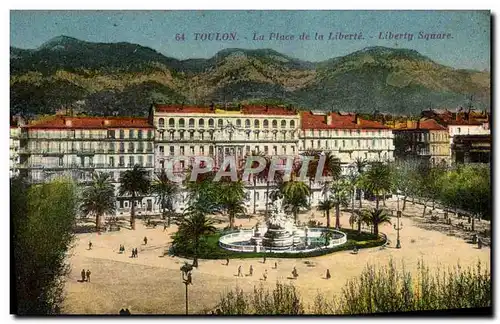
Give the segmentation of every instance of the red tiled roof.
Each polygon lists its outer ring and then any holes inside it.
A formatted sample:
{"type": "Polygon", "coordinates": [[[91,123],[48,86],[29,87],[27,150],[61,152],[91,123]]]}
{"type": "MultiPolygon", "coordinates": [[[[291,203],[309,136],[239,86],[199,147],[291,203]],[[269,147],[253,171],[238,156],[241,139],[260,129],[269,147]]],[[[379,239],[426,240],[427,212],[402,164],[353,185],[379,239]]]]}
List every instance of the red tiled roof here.
{"type": "Polygon", "coordinates": [[[294,115],[298,114],[295,111],[286,109],[287,108],[272,106],[267,107],[265,106],[255,106],[251,105],[253,106],[243,106],[241,110],[242,115],[243,114],[264,115],[294,115]]]}
{"type": "Polygon", "coordinates": [[[317,115],[310,112],[302,112],[301,117],[302,129],[388,129],[390,128],[377,121],[372,121],[359,118],[359,125],[356,121],[356,115],[340,115],[337,113],[330,113],[331,118],[332,120],[330,124],[326,124],[326,115],[317,115]]]}
{"type": "Polygon", "coordinates": [[[423,130],[444,130],[448,129],[446,127],[439,124],[436,120],[432,119],[421,119],[418,124],[417,121],[412,122],[411,128],[406,125],[408,124],[400,124],[396,127],[393,129],[398,130],[418,130],[416,129],[423,130]]]}
{"type": "Polygon", "coordinates": [[[156,112],[160,112],[181,113],[215,113],[215,111],[210,109],[210,107],[189,106],[183,105],[170,105],[160,104],[156,104],[155,103],[154,108],[156,112]]]}
{"type": "Polygon", "coordinates": [[[147,118],[133,117],[80,117],[58,116],[54,116],[54,117],[34,122],[26,127],[30,129],[98,129],[121,128],[155,128],[149,123],[147,118]]]}

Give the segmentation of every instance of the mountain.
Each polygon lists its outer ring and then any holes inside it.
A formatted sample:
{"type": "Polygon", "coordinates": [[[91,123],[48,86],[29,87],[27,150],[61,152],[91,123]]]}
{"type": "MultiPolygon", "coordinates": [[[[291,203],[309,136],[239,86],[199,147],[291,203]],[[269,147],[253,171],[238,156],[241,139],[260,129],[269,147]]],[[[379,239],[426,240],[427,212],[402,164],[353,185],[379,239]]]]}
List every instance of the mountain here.
{"type": "Polygon", "coordinates": [[[300,109],[339,110],[364,112],[417,113],[430,107],[454,107],[465,104],[466,95],[474,95],[474,105],[478,108],[490,108],[490,72],[460,70],[438,64],[414,50],[379,47],[369,47],[345,56],[333,58],[322,62],[309,62],[296,59],[270,49],[251,50],[232,48],[224,49],[211,58],[180,60],[168,57],[150,48],[130,43],[98,43],[88,42],[65,36],[57,36],[36,49],[10,48],[11,113],[37,114],[54,112],[62,107],[72,106],[89,114],[146,115],[150,103],[185,103],[200,104],[219,103],[275,103],[290,104],[300,109]]]}

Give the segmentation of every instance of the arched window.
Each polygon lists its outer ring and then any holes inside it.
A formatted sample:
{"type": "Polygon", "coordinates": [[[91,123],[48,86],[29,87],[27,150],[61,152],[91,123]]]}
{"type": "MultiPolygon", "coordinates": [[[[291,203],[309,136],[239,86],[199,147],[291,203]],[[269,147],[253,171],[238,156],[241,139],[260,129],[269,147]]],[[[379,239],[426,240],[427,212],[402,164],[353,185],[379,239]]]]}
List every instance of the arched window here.
{"type": "Polygon", "coordinates": [[[208,124],[210,128],[213,128],[214,126],[214,120],[213,119],[209,119],[208,124]]]}
{"type": "Polygon", "coordinates": [[[164,127],[164,124],[165,122],[163,118],[159,118],[158,123],[159,127],[162,128],[164,127]]]}
{"type": "Polygon", "coordinates": [[[236,121],[236,127],[240,128],[241,126],[241,121],[242,120],[238,119],[236,121]]]}
{"type": "Polygon", "coordinates": [[[269,127],[269,123],[268,120],[264,120],[263,125],[264,128],[268,128],[269,127]]]}
{"type": "Polygon", "coordinates": [[[170,118],[169,121],[169,127],[174,128],[175,126],[175,120],[172,118],[170,118]]]}
{"type": "Polygon", "coordinates": [[[194,128],[195,122],[196,121],[192,118],[190,119],[189,120],[189,128],[194,128]]]}
{"type": "Polygon", "coordinates": [[[291,120],[290,123],[290,128],[295,128],[295,124],[294,120],[291,120]]]}
{"type": "Polygon", "coordinates": [[[179,126],[180,128],[184,128],[185,126],[185,121],[182,117],[180,120],[179,118],[179,126]]]}
{"type": "Polygon", "coordinates": [[[272,128],[277,128],[277,120],[273,120],[272,123],[272,128]]]}
{"type": "Polygon", "coordinates": [[[204,127],[204,119],[200,118],[202,119],[199,119],[199,127],[202,128],[204,127]]]}
{"type": "Polygon", "coordinates": [[[247,119],[245,121],[245,128],[250,128],[250,121],[251,120],[247,119]]]}
{"type": "Polygon", "coordinates": [[[254,128],[259,128],[260,127],[260,123],[259,120],[255,120],[254,124],[254,128]]]}
{"type": "Polygon", "coordinates": [[[224,120],[220,119],[218,121],[218,127],[223,127],[223,121],[224,120]]]}
{"type": "Polygon", "coordinates": [[[287,121],[283,120],[281,122],[281,128],[286,128],[286,122],[287,121]]]}

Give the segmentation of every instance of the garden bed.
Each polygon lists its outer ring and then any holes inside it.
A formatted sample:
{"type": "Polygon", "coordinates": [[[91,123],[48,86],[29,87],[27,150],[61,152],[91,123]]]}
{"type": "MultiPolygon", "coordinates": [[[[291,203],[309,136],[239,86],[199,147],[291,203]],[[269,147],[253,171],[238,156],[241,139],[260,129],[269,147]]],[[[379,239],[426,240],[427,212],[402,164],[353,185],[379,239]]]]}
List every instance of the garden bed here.
{"type": "MultiPolygon", "coordinates": [[[[219,232],[205,237],[199,252],[199,259],[219,259],[258,258],[266,257],[281,258],[304,258],[324,255],[339,251],[351,250],[357,247],[358,249],[369,248],[383,245],[386,241],[385,235],[380,235],[377,239],[374,234],[363,232],[358,234],[357,230],[347,229],[339,229],[347,235],[347,242],[342,245],[330,248],[326,248],[306,253],[287,253],[245,252],[236,252],[226,250],[220,247],[218,243],[220,236],[227,234],[226,232],[219,232]]],[[[193,253],[191,248],[187,246],[181,249],[175,247],[171,252],[173,255],[192,259],[193,253]]]]}

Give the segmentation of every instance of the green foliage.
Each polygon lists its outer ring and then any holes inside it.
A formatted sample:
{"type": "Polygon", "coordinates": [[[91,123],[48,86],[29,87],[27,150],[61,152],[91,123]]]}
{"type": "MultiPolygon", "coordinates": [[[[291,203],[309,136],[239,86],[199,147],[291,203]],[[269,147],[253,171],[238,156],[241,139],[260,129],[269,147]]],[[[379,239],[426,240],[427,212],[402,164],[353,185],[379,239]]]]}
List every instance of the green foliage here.
{"type": "Polygon", "coordinates": [[[130,224],[132,229],[135,229],[135,201],[142,199],[143,196],[149,193],[150,187],[150,180],[147,171],[138,165],[134,165],[133,169],[124,171],[120,178],[120,182],[119,193],[120,196],[125,196],[130,199],[131,203],[131,213],[130,224]]]}
{"type": "Polygon", "coordinates": [[[387,223],[391,224],[391,219],[389,215],[382,209],[376,209],[376,208],[372,210],[364,210],[358,211],[358,214],[364,222],[368,224],[373,225],[374,231],[374,235],[378,235],[378,228],[380,224],[387,223]]]}
{"type": "Polygon", "coordinates": [[[222,295],[218,307],[223,315],[255,315],[316,314],[353,315],[392,312],[401,312],[480,307],[491,307],[491,275],[486,269],[482,269],[480,262],[474,267],[470,267],[464,270],[459,265],[447,271],[440,268],[433,271],[421,261],[419,261],[417,273],[411,273],[405,269],[404,264],[400,268],[391,260],[387,266],[376,267],[368,264],[359,276],[347,281],[343,288],[341,293],[330,298],[319,292],[311,305],[306,305],[301,302],[300,294],[296,291],[293,285],[284,285],[278,282],[276,287],[270,292],[263,289],[254,287],[253,293],[245,294],[240,288],[222,295]]]}
{"type": "Polygon", "coordinates": [[[290,210],[294,216],[295,222],[297,222],[297,216],[300,208],[308,208],[309,206],[308,198],[311,192],[310,188],[305,182],[292,180],[293,181],[284,182],[280,189],[281,193],[283,196],[283,202],[284,206],[290,210]]]}
{"type": "Polygon", "coordinates": [[[96,218],[96,230],[100,231],[100,217],[106,214],[114,215],[116,209],[115,196],[115,190],[111,181],[111,177],[109,173],[105,173],[95,172],[92,177],[92,183],[84,188],[82,195],[82,202],[80,206],[81,212],[85,215],[94,215],[96,218]]]}
{"type": "Polygon", "coordinates": [[[165,219],[167,211],[169,213],[168,220],[168,225],[170,225],[171,219],[171,215],[174,211],[174,203],[175,199],[179,192],[179,187],[174,181],[170,181],[164,169],[161,170],[161,171],[155,174],[155,179],[151,186],[151,192],[156,198],[157,203],[159,203],[162,209],[162,218],[165,219]]]}
{"type": "Polygon", "coordinates": [[[361,181],[360,182],[361,186],[366,190],[374,194],[376,199],[376,207],[378,210],[379,199],[381,195],[384,195],[390,192],[393,186],[392,179],[391,169],[388,164],[381,162],[375,161],[370,164],[370,168],[364,173],[361,181]]]}
{"type": "Polygon", "coordinates": [[[20,178],[13,178],[10,185],[13,256],[14,287],[17,309],[13,309],[14,313],[21,315],[43,315],[59,313],[63,298],[64,276],[69,273],[69,266],[65,263],[65,259],[74,237],[72,230],[74,226],[77,208],[76,186],[71,182],[64,180],[58,180],[48,183],[28,187],[20,178]]]}

